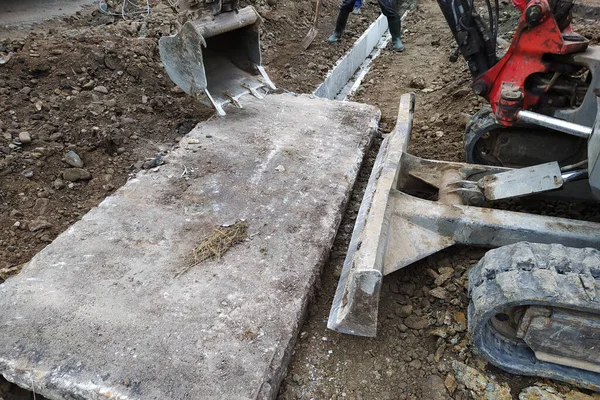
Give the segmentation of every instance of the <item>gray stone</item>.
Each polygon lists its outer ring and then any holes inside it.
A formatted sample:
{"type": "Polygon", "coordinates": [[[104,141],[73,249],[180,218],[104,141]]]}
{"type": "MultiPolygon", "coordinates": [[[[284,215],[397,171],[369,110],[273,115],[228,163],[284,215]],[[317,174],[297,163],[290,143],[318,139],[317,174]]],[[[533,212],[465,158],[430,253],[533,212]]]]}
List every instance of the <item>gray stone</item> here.
{"type": "Polygon", "coordinates": [[[439,299],[446,299],[447,295],[447,293],[445,289],[441,287],[436,287],[436,288],[429,290],[429,295],[439,299]]]}
{"type": "Polygon", "coordinates": [[[22,144],[26,144],[31,143],[32,140],[30,135],[29,132],[24,131],[19,133],[19,140],[22,144]]]}
{"type": "Polygon", "coordinates": [[[38,219],[30,222],[28,226],[29,226],[29,231],[34,232],[52,227],[53,225],[47,221],[42,219],[38,219]]]}
{"type": "Polygon", "coordinates": [[[73,167],[80,168],[81,168],[85,165],[84,164],[82,160],[78,154],[73,151],[68,151],[65,155],[65,162],[73,167]]]}
{"type": "Polygon", "coordinates": [[[455,360],[454,359],[452,366],[454,370],[456,381],[462,384],[467,388],[476,391],[474,392],[482,393],[487,388],[488,384],[488,379],[481,373],[477,370],[455,360]]]}
{"type": "Polygon", "coordinates": [[[109,92],[107,88],[104,86],[97,86],[92,89],[96,92],[104,94],[107,94],[109,92]]]}
{"type": "Polygon", "coordinates": [[[52,187],[56,190],[59,190],[64,188],[65,187],[65,183],[61,179],[57,179],[52,183],[52,187]]]}
{"type": "Polygon", "coordinates": [[[519,395],[519,400],[560,400],[563,398],[558,395],[555,391],[548,387],[531,386],[522,390],[519,395]]]}
{"type": "Polygon", "coordinates": [[[422,398],[430,400],[445,400],[450,399],[447,392],[443,379],[437,375],[432,375],[427,378],[422,388],[422,398]]]}
{"type": "Polygon", "coordinates": [[[410,315],[404,320],[404,324],[411,329],[418,330],[423,329],[428,326],[428,322],[425,318],[414,315],[410,315]]]}
{"type": "Polygon", "coordinates": [[[87,170],[79,168],[69,168],[63,171],[63,178],[65,181],[74,182],[81,180],[87,180],[91,179],[91,174],[87,170]]]}
{"type": "Polygon", "coordinates": [[[158,173],[141,172],[34,256],[21,273],[0,285],[0,373],[19,385],[51,399],[75,398],[96,399],[275,399],[317,278],[332,244],[368,144],[376,131],[379,112],[370,106],[291,95],[271,95],[262,100],[247,98],[242,109],[229,108],[227,117],[203,122],[187,136],[204,142],[207,133],[213,134],[210,145],[195,152],[184,146],[174,149],[158,173]],[[188,264],[202,238],[228,221],[244,220],[247,225],[248,239],[232,247],[220,259],[205,261],[176,276],[188,264]],[[276,165],[286,163],[286,174],[275,171],[276,165]]]}
{"type": "Polygon", "coordinates": [[[49,198],[37,198],[34,205],[33,210],[35,214],[41,216],[46,214],[49,202],[49,198]]]}
{"type": "Polygon", "coordinates": [[[413,306],[411,305],[407,305],[400,307],[395,311],[396,315],[402,318],[405,318],[411,315],[412,314],[413,306]]]}

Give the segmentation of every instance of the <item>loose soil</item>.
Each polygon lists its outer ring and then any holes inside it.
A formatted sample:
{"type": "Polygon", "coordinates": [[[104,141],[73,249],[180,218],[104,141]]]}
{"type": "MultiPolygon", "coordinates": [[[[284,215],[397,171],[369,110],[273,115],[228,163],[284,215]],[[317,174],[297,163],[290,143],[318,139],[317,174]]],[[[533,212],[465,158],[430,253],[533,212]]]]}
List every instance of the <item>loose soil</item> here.
{"type": "MultiPolygon", "coordinates": [[[[468,364],[510,389],[511,397],[517,399],[522,389],[535,383],[544,383],[560,394],[572,390],[566,385],[538,379],[515,376],[496,369],[473,353],[464,321],[468,303],[467,288],[468,268],[479,261],[486,250],[461,247],[448,249],[385,277],[379,304],[378,334],[376,338],[353,337],[328,330],[326,324],[363,192],[378,149],[378,141],[366,160],[338,233],[330,258],[323,271],[322,282],[296,345],[295,353],[280,392],[279,399],[456,399],[485,398],[460,384],[452,391],[445,388],[444,381],[456,377],[451,363],[456,360],[468,364]],[[448,296],[444,299],[435,298],[428,292],[439,287],[444,288],[448,296]],[[435,277],[449,270],[452,276],[442,285],[435,284],[435,277]],[[420,328],[414,321],[424,321],[425,328],[420,328]]],[[[470,73],[461,58],[456,64],[448,61],[456,46],[437,4],[431,0],[421,0],[417,9],[410,13],[405,24],[403,40],[407,48],[401,55],[387,50],[377,59],[353,100],[379,106],[382,111],[381,127],[385,135],[395,124],[400,96],[409,91],[417,92],[416,111],[409,151],[419,157],[464,162],[462,137],[467,119],[484,105],[484,101],[470,92],[470,73]]],[[[510,209],[600,222],[600,208],[560,203],[536,203],[512,201],[505,205],[510,209]]],[[[504,4],[502,15],[501,37],[509,41],[519,15],[504,4]]],[[[598,41],[598,24],[578,20],[575,28],[593,42],[598,41]]],[[[487,398],[502,398],[498,393],[489,394],[487,398]]]]}
{"type": "MultiPolygon", "coordinates": [[[[16,54],[6,65],[0,65],[0,275],[4,279],[17,272],[37,252],[138,171],[160,167],[161,158],[182,135],[213,114],[211,109],[187,97],[174,87],[161,66],[157,51],[157,38],[176,31],[184,19],[154,0],[152,12],[148,18],[125,21],[93,10],[38,26],[22,40],[22,32],[1,31],[2,37],[21,39],[0,41],[0,52],[12,51],[16,54]],[[91,179],[67,181],[65,155],[72,150],[80,156],[91,179]]],[[[377,338],[369,339],[339,334],[326,329],[326,321],[366,182],[382,139],[378,139],[367,158],[322,276],[322,281],[297,344],[288,375],[281,386],[280,399],[372,398],[381,399],[433,398],[432,386],[442,398],[466,399],[473,395],[462,384],[451,394],[433,378],[452,374],[451,361],[460,360],[510,385],[515,399],[521,388],[537,380],[514,377],[491,368],[471,352],[464,319],[467,305],[466,272],[485,253],[480,249],[456,248],[441,252],[385,278],[381,297],[377,338]],[[442,284],[449,297],[442,301],[428,294],[440,269],[452,269],[452,277],[442,284]],[[426,322],[429,328],[415,329],[407,327],[407,305],[413,320],[426,322]],[[440,328],[439,336],[429,334],[433,327],[440,328]]],[[[462,60],[454,64],[447,62],[455,44],[435,1],[423,0],[405,23],[405,52],[400,54],[385,50],[353,99],[381,107],[383,135],[394,127],[400,94],[410,91],[417,91],[417,109],[410,151],[418,156],[451,161],[463,161],[462,136],[466,119],[484,103],[469,91],[470,76],[462,60]]],[[[325,4],[319,20],[319,34],[308,51],[298,45],[310,28],[315,4],[311,1],[258,0],[254,3],[265,21],[262,36],[263,61],[273,81],[283,90],[311,93],[329,70],[380,12],[377,5],[367,1],[360,16],[351,15],[343,41],[330,45],[325,40],[333,29],[338,4],[325,4]]],[[[0,379],[0,399],[27,399],[32,395],[0,379]]],[[[534,207],[536,212],[564,215],[582,210],[546,205],[534,207]]],[[[598,41],[598,25],[580,24],[577,30],[598,41]]],[[[567,391],[566,385],[554,385],[559,392],[567,391]]]]}

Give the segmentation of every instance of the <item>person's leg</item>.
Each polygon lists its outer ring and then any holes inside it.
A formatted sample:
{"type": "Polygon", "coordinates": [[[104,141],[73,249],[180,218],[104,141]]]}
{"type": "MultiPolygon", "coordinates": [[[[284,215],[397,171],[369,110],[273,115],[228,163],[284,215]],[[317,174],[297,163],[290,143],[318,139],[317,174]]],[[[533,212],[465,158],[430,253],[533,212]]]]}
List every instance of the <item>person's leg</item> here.
{"type": "Polygon", "coordinates": [[[360,10],[362,6],[362,0],[356,0],[354,4],[354,7],[352,13],[355,14],[360,14],[361,12],[360,10]]]}
{"type": "Polygon", "coordinates": [[[392,37],[392,42],[393,48],[397,51],[404,51],[404,46],[401,40],[401,20],[400,16],[398,12],[394,6],[392,0],[378,0],[381,9],[383,14],[387,17],[388,21],[389,30],[392,37]]]}
{"type": "Polygon", "coordinates": [[[343,0],[341,5],[340,5],[334,33],[328,38],[328,42],[336,42],[340,39],[343,32],[347,23],[348,17],[354,6],[355,0],[343,0]]]}

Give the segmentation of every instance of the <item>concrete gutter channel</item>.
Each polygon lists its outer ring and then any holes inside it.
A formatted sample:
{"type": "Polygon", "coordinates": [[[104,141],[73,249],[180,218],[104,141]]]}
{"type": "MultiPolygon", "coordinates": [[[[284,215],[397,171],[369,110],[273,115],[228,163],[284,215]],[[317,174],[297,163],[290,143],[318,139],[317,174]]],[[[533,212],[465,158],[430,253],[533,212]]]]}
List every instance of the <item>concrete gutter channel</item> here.
{"type": "MultiPolygon", "coordinates": [[[[387,19],[382,13],[365,31],[356,41],[352,48],[343,56],[337,62],[334,66],[327,74],[324,80],[313,93],[316,96],[333,100],[340,100],[345,101],[359,88],[362,81],[371,68],[373,62],[380,54],[390,41],[391,37],[388,30],[387,19]]],[[[403,23],[409,12],[407,9],[402,16],[403,23]]]]}
{"type": "Polygon", "coordinates": [[[246,101],[244,110],[235,109],[225,118],[205,121],[185,136],[158,172],[142,172],[82,218],[30,261],[21,273],[0,286],[0,373],[8,380],[51,399],[272,399],[276,397],[317,279],[330,250],[364,156],[378,127],[380,112],[373,106],[329,99],[346,99],[360,84],[375,57],[387,43],[387,21],[380,16],[333,69],[313,96],[284,94],[246,101]],[[217,260],[204,260],[181,276],[176,276],[208,232],[218,232],[234,221],[247,223],[247,237],[217,260]],[[324,173],[314,174],[315,166],[324,173]]]}

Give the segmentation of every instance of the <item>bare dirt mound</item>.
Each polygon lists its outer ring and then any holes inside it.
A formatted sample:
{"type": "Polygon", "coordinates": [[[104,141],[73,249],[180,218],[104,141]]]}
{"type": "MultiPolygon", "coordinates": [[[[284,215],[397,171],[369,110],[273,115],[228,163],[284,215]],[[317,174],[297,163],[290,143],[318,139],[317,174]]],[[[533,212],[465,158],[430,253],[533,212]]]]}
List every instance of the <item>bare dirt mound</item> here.
{"type": "MultiPolygon", "coordinates": [[[[96,10],[40,25],[24,39],[6,39],[0,43],[0,53],[14,55],[0,69],[0,210],[3,216],[0,222],[0,276],[4,278],[15,272],[40,249],[139,170],[152,168],[160,164],[160,156],[197,123],[213,115],[212,110],[185,95],[173,85],[163,69],[157,50],[158,37],[175,32],[186,19],[174,14],[171,9],[155,1],[149,17],[125,21],[117,15],[101,13],[96,10]],[[69,165],[64,158],[68,152],[73,152],[82,160],[69,165]]],[[[332,5],[325,7],[319,36],[308,50],[300,51],[300,41],[308,30],[313,8],[312,2],[282,2],[271,6],[264,1],[254,4],[266,20],[263,30],[263,52],[267,69],[278,86],[294,91],[312,92],[330,67],[352,44],[353,40],[378,14],[375,7],[365,7],[365,13],[350,22],[345,41],[326,48],[325,37],[332,28],[337,8],[332,5]]],[[[14,35],[20,37],[23,32],[15,30],[14,35]]]]}

